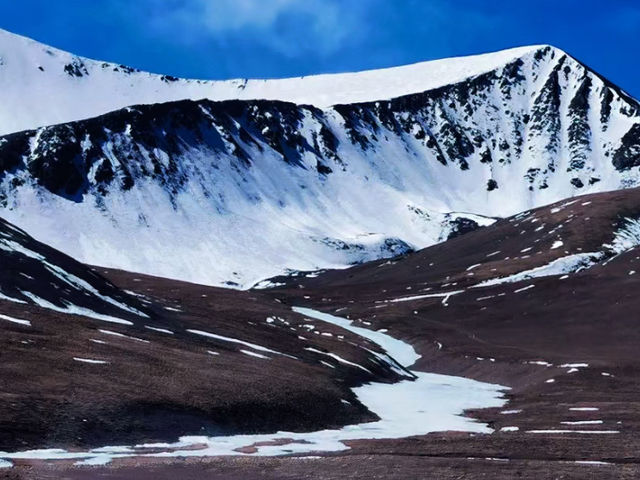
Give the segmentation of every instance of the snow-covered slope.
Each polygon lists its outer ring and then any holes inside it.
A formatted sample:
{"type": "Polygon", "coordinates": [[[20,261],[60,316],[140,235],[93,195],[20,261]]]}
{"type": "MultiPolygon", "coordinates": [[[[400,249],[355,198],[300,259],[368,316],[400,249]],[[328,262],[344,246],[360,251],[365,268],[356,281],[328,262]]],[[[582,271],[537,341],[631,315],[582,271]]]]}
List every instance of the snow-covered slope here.
{"type": "MultiPolygon", "coordinates": [[[[323,123],[322,111],[281,103],[184,102],[131,108],[91,120],[6,136],[0,139],[0,167],[5,174],[0,181],[0,207],[5,218],[16,221],[39,239],[90,263],[203,283],[247,286],[290,269],[340,268],[355,263],[405,253],[415,246],[428,245],[494,220],[477,215],[425,210],[424,179],[417,178],[403,190],[379,175],[409,179],[414,163],[379,167],[355,155],[350,167],[323,146],[309,144],[323,123]],[[307,117],[308,131],[298,131],[295,126],[307,117]]],[[[328,127],[324,134],[334,136],[328,127]]]]}
{"type": "MultiPolygon", "coordinates": [[[[84,261],[209,284],[230,283],[245,286],[285,271],[337,267],[424,247],[488,221],[486,217],[505,216],[574,195],[638,185],[640,158],[640,108],[637,102],[569,56],[552,47],[538,47],[485,56],[501,63],[488,72],[465,78],[475,72],[466,58],[443,61],[458,82],[392,99],[318,108],[270,100],[213,102],[206,100],[129,107],[97,118],[5,136],[0,141],[0,214],[44,241],[84,261]]],[[[398,80],[406,67],[362,75],[362,85],[374,98],[383,94],[366,80],[381,75],[398,80]]],[[[425,85],[434,86],[435,75],[425,74],[425,85]]],[[[406,81],[416,87],[418,80],[409,74],[406,81]]]]}
{"type": "Polygon", "coordinates": [[[1,219],[0,222],[0,300],[24,305],[29,304],[58,312],[74,315],[79,315],[117,324],[133,325],[133,320],[148,319],[147,309],[137,298],[122,291],[87,267],[51,248],[36,241],[24,232],[1,219]]]}
{"type": "Polygon", "coordinates": [[[421,63],[407,66],[367,72],[273,80],[250,80],[240,79],[225,81],[188,80],[138,71],[129,67],[82,58],[0,29],[0,134],[93,117],[134,104],[148,104],[187,99],[227,100],[232,99],[264,99],[288,101],[300,104],[310,104],[320,107],[341,103],[350,103],[386,99],[439,87],[494,69],[537,47],[527,47],[483,55],[421,63]]]}

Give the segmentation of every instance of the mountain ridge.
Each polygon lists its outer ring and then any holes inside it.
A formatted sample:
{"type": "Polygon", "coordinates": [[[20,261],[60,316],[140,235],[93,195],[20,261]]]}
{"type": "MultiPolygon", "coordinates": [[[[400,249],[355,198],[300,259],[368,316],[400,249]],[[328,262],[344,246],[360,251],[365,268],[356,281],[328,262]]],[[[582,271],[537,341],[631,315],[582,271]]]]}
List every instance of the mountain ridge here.
{"type": "MultiPolygon", "coordinates": [[[[200,478],[205,470],[216,478],[277,477],[343,477],[452,478],[466,473],[499,479],[548,476],[616,478],[640,473],[640,403],[637,275],[640,270],[640,103],[587,67],[555,47],[542,45],[487,71],[422,91],[380,100],[371,98],[468,73],[478,58],[443,60],[447,76],[424,64],[389,71],[329,77],[347,79],[331,93],[369,100],[316,106],[275,99],[158,99],[195,93],[211,85],[168,77],[152,77],[123,66],[89,61],[57,50],[42,54],[52,62],[38,68],[27,54],[20,65],[59,80],[38,89],[23,81],[22,121],[33,122],[40,110],[58,115],[82,114],[91,86],[98,101],[88,106],[98,111],[132,99],[139,101],[96,116],[0,135],[0,374],[0,469],[15,477],[118,475],[123,478],[200,478]],[[38,106],[38,95],[60,91],[60,97],[38,106]],[[407,85],[392,84],[420,71],[407,85]],[[81,109],[55,107],[67,101],[81,109]],[[371,79],[388,78],[372,88],[371,79]]],[[[262,90],[296,97],[310,91],[280,88],[332,81],[288,79],[262,90]]],[[[22,83],[11,67],[15,57],[0,59],[0,102],[4,83],[22,83]]],[[[256,93],[252,83],[222,84],[215,94],[256,93]]],[[[0,124],[14,112],[5,105],[0,124]]]]}
{"type": "Polygon", "coordinates": [[[0,134],[90,118],[134,104],[148,104],[187,99],[195,100],[206,99],[217,101],[238,99],[249,100],[259,99],[289,101],[295,103],[327,107],[335,104],[382,100],[428,90],[494,69],[520,56],[547,46],[521,47],[490,53],[422,62],[403,66],[357,72],[313,75],[280,79],[246,79],[212,80],[183,79],[172,76],[145,72],[125,65],[95,60],[76,55],[0,29],[0,84],[3,88],[0,97],[12,113],[11,118],[0,118],[0,134]],[[21,79],[18,85],[6,81],[8,77],[21,79]],[[50,99],[47,93],[55,89],[57,99],[50,99]],[[98,93],[109,91],[108,97],[98,93]]]}
{"type": "Polygon", "coordinates": [[[636,186],[640,181],[640,109],[637,103],[562,51],[547,46],[490,71],[450,85],[387,100],[337,105],[325,108],[271,100],[191,100],[132,106],[94,118],[11,134],[0,138],[0,208],[3,216],[35,236],[87,263],[142,272],[201,283],[245,287],[286,272],[336,268],[419,249],[509,215],[576,195],[636,186]]]}

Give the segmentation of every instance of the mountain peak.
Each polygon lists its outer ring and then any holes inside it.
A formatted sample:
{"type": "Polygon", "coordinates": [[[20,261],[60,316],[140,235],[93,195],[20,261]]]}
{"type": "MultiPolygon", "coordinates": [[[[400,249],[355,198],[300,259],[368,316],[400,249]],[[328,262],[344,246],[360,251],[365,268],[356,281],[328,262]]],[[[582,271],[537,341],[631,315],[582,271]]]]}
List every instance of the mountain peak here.
{"type": "Polygon", "coordinates": [[[358,72],[317,75],[283,79],[240,79],[220,81],[190,80],[138,71],[128,66],[92,60],[71,54],[5,30],[0,30],[0,100],[5,107],[0,115],[0,135],[54,124],[85,119],[136,104],[149,104],[188,99],[192,100],[207,99],[215,101],[265,99],[312,105],[322,108],[338,104],[348,104],[384,100],[434,89],[500,68],[517,59],[525,59],[544,49],[558,49],[544,45],[527,46],[490,53],[422,62],[403,66],[358,72]]]}
{"type": "Polygon", "coordinates": [[[19,98],[27,104],[6,110],[8,115],[50,112],[79,115],[124,102],[126,108],[86,120],[28,131],[0,138],[0,160],[4,175],[0,183],[0,205],[10,221],[83,261],[203,283],[247,286],[288,269],[310,271],[408,252],[469,231],[489,221],[487,217],[504,216],[575,195],[638,185],[640,108],[574,59],[552,46],[538,45],[483,55],[434,61],[382,70],[271,81],[203,82],[165,78],[69,56],[66,64],[47,64],[45,71],[55,70],[41,90],[54,95],[39,98],[47,109],[32,103],[41,91],[31,88],[19,98]],[[341,95],[352,102],[321,108],[270,100],[246,100],[254,97],[329,102],[341,95]],[[149,247],[148,254],[126,253],[131,240],[149,247]],[[264,253],[249,265],[238,248],[264,253]],[[43,214],[42,204],[56,205],[57,215],[43,214]],[[63,230],[74,234],[60,235],[60,217],[67,222],[63,230]],[[192,254],[194,241],[203,248],[197,257],[192,254]],[[244,99],[223,102],[205,99],[244,99]],[[179,102],[163,101],[178,96],[179,102]],[[206,100],[184,100],[190,96],[206,100]]]}

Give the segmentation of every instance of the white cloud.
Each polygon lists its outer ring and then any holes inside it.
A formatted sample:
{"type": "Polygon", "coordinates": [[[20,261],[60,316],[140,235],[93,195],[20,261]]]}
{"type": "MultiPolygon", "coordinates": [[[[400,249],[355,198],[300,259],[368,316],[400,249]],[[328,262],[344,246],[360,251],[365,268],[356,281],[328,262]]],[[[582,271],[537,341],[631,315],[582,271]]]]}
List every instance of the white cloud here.
{"type": "Polygon", "coordinates": [[[192,3],[196,19],[211,30],[219,32],[231,31],[251,27],[265,28],[274,24],[281,15],[302,10],[309,3],[297,0],[198,0],[192,3]]]}
{"type": "Polygon", "coordinates": [[[150,23],[160,34],[173,34],[186,43],[199,42],[203,36],[226,38],[236,35],[245,35],[258,40],[265,46],[282,54],[292,56],[311,49],[320,54],[327,54],[336,52],[346,40],[353,41],[362,37],[367,27],[363,17],[368,1],[362,1],[345,3],[339,0],[186,0],[182,1],[150,0],[150,23]]]}

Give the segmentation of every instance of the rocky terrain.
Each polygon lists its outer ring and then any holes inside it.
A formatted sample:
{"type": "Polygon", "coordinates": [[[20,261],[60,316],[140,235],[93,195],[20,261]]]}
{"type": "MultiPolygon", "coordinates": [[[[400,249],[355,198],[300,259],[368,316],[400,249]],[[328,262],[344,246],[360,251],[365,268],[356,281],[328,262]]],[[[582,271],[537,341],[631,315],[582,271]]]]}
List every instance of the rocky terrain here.
{"type": "MultiPolygon", "coordinates": [[[[195,458],[160,460],[139,458],[115,460],[107,467],[74,467],[71,462],[18,461],[8,474],[18,478],[36,473],[43,478],[90,478],[98,473],[105,478],[199,478],[205,471],[207,478],[297,478],[306,474],[319,478],[406,478],[406,474],[419,478],[482,478],[482,474],[498,478],[632,478],[638,474],[637,442],[639,394],[634,285],[639,259],[640,236],[633,226],[638,217],[640,190],[630,190],[580,197],[504,219],[496,224],[424,250],[387,261],[373,262],[347,270],[277,280],[288,285],[257,292],[242,292],[203,287],[116,271],[98,270],[114,284],[182,310],[183,319],[208,311],[232,311],[234,330],[249,310],[268,308],[289,319],[288,305],[307,305],[350,318],[365,328],[386,331],[413,344],[421,355],[414,369],[458,375],[510,386],[504,407],[467,412],[493,428],[493,434],[440,433],[395,440],[363,440],[346,442],[352,448],[340,453],[284,458],[195,458]],[[577,263],[568,260],[577,256],[584,261],[577,263]]],[[[236,382],[241,382],[236,373],[247,375],[249,357],[226,366],[236,382]]],[[[111,344],[108,358],[115,359],[114,340],[150,351],[150,345],[101,336],[111,344]]],[[[250,336],[243,337],[298,355],[296,349],[285,349],[286,343],[266,343],[266,338],[250,336]]],[[[168,335],[158,338],[135,332],[155,344],[168,335]]],[[[179,329],[164,318],[164,328],[179,329]]],[[[304,382],[319,382],[316,372],[304,382]]],[[[95,351],[81,353],[93,359],[95,351]]]]}
{"type": "Polygon", "coordinates": [[[0,277],[0,295],[2,338],[0,450],[19,451],[55,446],[65,448],[100,447],[107,443],[138,443],[174,439],[177,434],[209,434],[269,431],[276,429],[303,430],[375,419],[375,415],[360,404],[349,387],[373,380],[387,382],[412,377],[389,359],[374,354],[376,346],[339,328],[325,327],[306,336],[312,323],[274,300],[259,293],[239,292],[176,282],[134,274],[87,267],[39,243],[5,222],[0,229],[0,257],[3,267],[0,277]]]}
{"type": "Polygon", "coordinates": [[[640,103],[558,48],[537,46],[369,72],[279,80],[213,82],[177,79],[79,57],[0,31],[0,134],[0,446],[0,478],[27,478],[213,478],[426,478],[637,478],[640,417],[636,282],[640,273],[640,103]]]}

